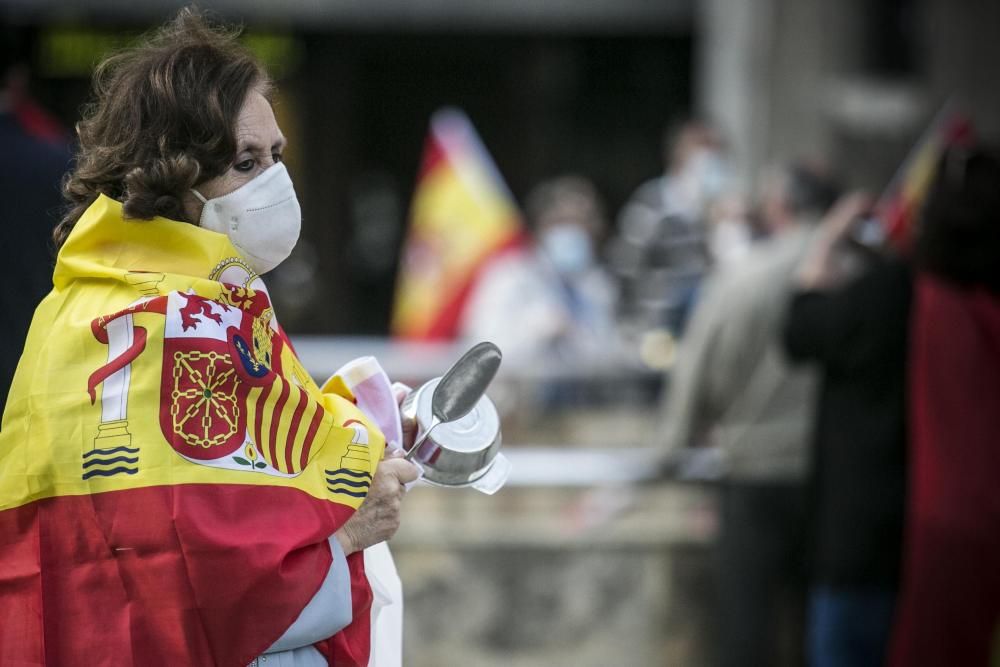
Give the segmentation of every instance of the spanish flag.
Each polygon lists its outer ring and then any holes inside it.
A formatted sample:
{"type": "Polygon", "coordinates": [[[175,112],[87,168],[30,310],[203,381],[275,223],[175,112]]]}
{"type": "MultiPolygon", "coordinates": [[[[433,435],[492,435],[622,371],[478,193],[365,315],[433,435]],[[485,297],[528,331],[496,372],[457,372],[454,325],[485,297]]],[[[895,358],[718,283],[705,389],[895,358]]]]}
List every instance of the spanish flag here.
{"type": "Polygon", "coordinates": [[[938,113],[920,139],[911,151],[878,201],[875,208],[876,216],[882,221],[885,237],[896,248],[907,250],[912,242],[914,222],[925,200],[941,159],[947,149],[951,147],[968,145],[972,140],[973,132],[970,120],[949,104],[938,113]]]}
{"type": "MultiPolygon", "coordinates": [[[[225,236],[167,219],[125,220],[120,203],[102,195],[82,216],[57,258],[53,290],[37,308],[0,427],[0,665],[245,665],[274,644],[317,592],[332,561],[328,539],[363,502],[385,444],[381,433],[357,407],[343,382],[330,382],[323,391],[308,377],[276,320],[265,285],[242,260],[225,236]]],[[[348,557],[353,589],[353,623],[321,645],[333,665],[368,665],[370,592],[360,552],[348,557]]]]}
{"type": "Polygon", "coordinates": [[[433,115],[410,217],[409,234],[404,248],[391,325],[394,336],[411,339],[448,339],[456,336],[463,306],[479,270],[492,257],[520,243],[522,238],[521,219],[511,194],[468,118],[457,109],[443,109],[433,115]]]}

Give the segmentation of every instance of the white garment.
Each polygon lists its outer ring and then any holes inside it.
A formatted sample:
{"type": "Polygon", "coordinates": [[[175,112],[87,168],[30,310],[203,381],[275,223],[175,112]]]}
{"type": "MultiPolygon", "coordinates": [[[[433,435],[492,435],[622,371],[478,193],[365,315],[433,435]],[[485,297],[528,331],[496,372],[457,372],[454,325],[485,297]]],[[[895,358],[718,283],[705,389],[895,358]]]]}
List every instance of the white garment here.
{"type": "MultiPolygon", "coordinates": [[[[332,636],[352,621],[352,604],[349,568],[339,542],[332,536],[329,540],[333,561],[322,586],[294,623],[268,651],[251,663],[249,667],[326,667],[327,661],[312,644],[332,636]]],[[[387,544],[383,542],[364,550],[365,573],[373,594],[370,616],[371,637],[369,667],[402,667],[403,596],[401,583],[387,544]]],[[[373,357],[363,357],[350,362],[336,372],[355,395],[358,407],[375,422],[386,437],[390,448],[398,446],[402,443],[401,419],[392,386],[385,372],[373,357]]]]}
{"type": "Polygon", "coordinates": [[[364,555],[366,575],[373,592],[373,600],[371,608],[371,647],[369,667],[402,667],[403,598],[402,584],[399,577],[388,545],[383,542],[365,550],[364,555]]]}
{"type": "MultiPolygon", "coordinates": [[[[334,561],[323,585],[295,622],[267,652],[251,663],[248,667],[328,667],[327,659],[311,644],[325,639],[348,625],[351,620],[351,601],[350,576],[345,558],[335,539],[330,538],[334,561]],[[343,611],[346,603],[346,617],[343,611]]],[[[371,630],[369,667],[402,667],[403,598],[402,585],[387,544],[383,542],[364,550],[365,572],[373,593],[373,599],[370,611],[370,626],[371,630]]]]}
{"type": "Polygon", "coordinates": [[[325,667],[328,663],[321,653],[312,645],[335,634],[351,623],[353,615],[350,574],[345,555],[337,540],[332,537],[328,540],[333,561],[320,588],[289,628],[265,653],[250,663],[249,667],[325,667]]]}
{"type": "Polygon", "coordinates": [[[601,269],[595,268],[573,277],[568,285],[561,283],[562,279],[537,252],[509,252],[497,258],[484,268],[477,280],[464,308],[460,324],[461,335],[471,341],[489,340],[498,345],[503,352],[506,360],[516,363],[527,362],[557,350],[569,357],[580,355],[605,355],[617,340],[614,325],[615,290],[610,280],[601,269]],[[572,298],[567,288],[573,289],[572,298]]]}
{"type": "MultiPolygon", "coordinates": [[[[402,586],[387,544],[383,542],[366,549],[364,553],[365,571],[373,596],[370,614],[371,637],[369,667],[402,667],[402,651],[403,599],[402,586]]],[[[403,440],[401,417],[393,386],[385,372],[374,357],[361,357],[346,364],[336,372],[355,396],[357,406],[375,422],[385,437],[388,450],[402,447],[403,440]]]]}

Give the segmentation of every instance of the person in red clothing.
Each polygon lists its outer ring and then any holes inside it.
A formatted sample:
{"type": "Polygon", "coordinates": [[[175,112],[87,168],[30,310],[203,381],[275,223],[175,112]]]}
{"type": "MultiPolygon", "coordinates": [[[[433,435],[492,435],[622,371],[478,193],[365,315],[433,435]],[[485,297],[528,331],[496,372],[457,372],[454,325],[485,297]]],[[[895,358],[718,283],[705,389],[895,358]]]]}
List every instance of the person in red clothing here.
{"type": "Polygon", "coordinates": [[[915,250],[916,277],[910,347],[910,476],[902,586],[890,659],[891,666],[983,666],[1000,664],[1000,389],[1000,153],[986,148],[952,148],[943,156],[920,222],[915,250]]]}

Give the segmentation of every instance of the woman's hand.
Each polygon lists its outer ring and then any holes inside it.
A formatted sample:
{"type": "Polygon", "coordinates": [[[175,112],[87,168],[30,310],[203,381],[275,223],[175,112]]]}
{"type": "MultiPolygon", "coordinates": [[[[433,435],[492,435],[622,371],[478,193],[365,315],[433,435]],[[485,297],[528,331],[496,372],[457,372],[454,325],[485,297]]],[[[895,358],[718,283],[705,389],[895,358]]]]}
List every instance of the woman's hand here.
{"type": "MultiPolygon", "coordinates": [[[[408,452],[415,442],[418,430],[418,425],[415,418],[408,418],[401,415],[401,419],[403,442],[401,444],[403,452],[408,452]]],[[[413,390],[409,386],[399,382],[392,383],[392,389],[397,405],[401,406],[402,404],[413,390]]]]}
{"type": "Polygon", "coordinates": [[[405,484],[414,481],[418,475],[418,470],[415,465],[404,459],[402,452],[395,452],[379,463],[367,497],[355,513],[334,535],[337,539],[346,555],[359,551],[390,538],[399,528],[402,497],[405,493],[405,484]]]}

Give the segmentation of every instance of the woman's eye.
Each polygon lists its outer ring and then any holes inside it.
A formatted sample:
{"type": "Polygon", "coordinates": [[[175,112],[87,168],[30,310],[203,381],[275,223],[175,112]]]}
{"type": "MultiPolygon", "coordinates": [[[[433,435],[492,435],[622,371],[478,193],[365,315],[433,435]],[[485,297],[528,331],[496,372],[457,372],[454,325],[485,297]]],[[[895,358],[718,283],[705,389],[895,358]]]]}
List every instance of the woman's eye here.
{"type": "Polygon", "coordinates": [[[242,161],[235,164],[234,167],[237,171],[242,172],[248,172],[252,170],[255,165],[255,161],[252,159],[247,159],[242,161]]]}
{"type": "Polygon", "coordinates": [[[282,154],[280,153],[273,153],[272,155],[272,159],[274,163],[278,163],[282,161],[282,154]]]}

